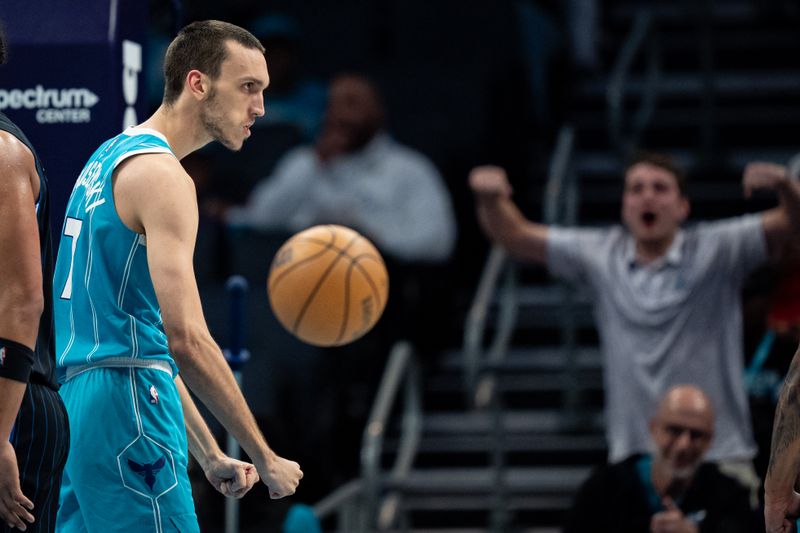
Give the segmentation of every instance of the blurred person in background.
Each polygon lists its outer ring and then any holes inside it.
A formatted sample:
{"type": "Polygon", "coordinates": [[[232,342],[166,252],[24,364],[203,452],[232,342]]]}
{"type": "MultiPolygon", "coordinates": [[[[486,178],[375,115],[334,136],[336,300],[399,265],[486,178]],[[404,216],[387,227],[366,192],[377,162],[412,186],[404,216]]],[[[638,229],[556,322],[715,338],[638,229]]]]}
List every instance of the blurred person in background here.
{"type": "Polygon", "coordinates": [[[315,143],[292,150],[279,162],[273,174],[257,185],[244,206],[229,209],[225,216],[229,224],[260,229],[280,229],[293,233],[317,224],[334,223],[352,227],[372,240],[383,254],[406,262],[420,261],[441,262],[448,258],[454,247],[456,230],[450,199],[446,188],[435,166],[423,155],[393,140],[384,128],[385,111],[376,86],[364,76],[342,73],[331,82],[329,98],[321,132],[315,143]]]}
{"type": "Polygon", "coordinates": [[[587,531],[617,533],[751,533],[757,530],[748,502],[748,491],[735,480],[721,473],[715,464],[703,461],[714,437],[714,409],[708,396],[699,388],[689,385],[679,385],[668,390],[659,404],[655,415],[649,421],[649,433],[652,440],[652,452],[635,454],[621,462],[598,468],[580,487],[563,533],[582,533],[587,531]]]}
{"type": "Polygon", "coordinates": [[[800,229],[800,186],[788,180],[784,166],[753,162],[744,170],[743,185],[746,197],[760,189],[776,191],[780,205],[768,211],[682,228],[690,212],[683,172],[668,155],[643,152],[634,157],[625,170],[621,214],[624,225],[607,228],[569,228],[549,227],[526,219],[511,199],[512,192],[503,168],[479,166],[468,177],[476,197],[479,220],[488,237],[519,259],[545,264],[553,275],[589,287],[594,295],[596,321],[603,353],[609,462],[616,462],[648,449],[650,438],[646,422],[664,390],[677,383],[695,383],[707,393],[717,408],[716,437],[707,455],[725,472],[738,478],[751,489],[751,506],[756,507],[760,483],[752,461],[756,454],[743,372],[743,344],[740,290],[748,274],[770,258],[778,258],[787,242],[800,229]]]}

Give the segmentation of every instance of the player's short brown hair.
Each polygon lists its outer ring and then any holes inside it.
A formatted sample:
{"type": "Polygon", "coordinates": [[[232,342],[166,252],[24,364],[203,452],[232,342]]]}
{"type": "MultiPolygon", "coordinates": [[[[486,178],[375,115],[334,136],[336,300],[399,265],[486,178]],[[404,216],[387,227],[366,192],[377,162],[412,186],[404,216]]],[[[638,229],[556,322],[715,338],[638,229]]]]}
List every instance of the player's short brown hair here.
{"type": "Polygon", "coordinates": [[[678,164],[674,157],[664,153],[644,150],[641,150],[636,152],[629,158],[625,167],[624,175],[627,175],[628,171],[634,166],[640,163],[646,163],[663,169],[671,173],[675,178],[679,191],[682,196],[686,196],[687,174],[684,168],[678,164]]]}
{"type": "Polygon", "coordinates": [[[183,28],[168,47],[164,61],[164,71],[165,85],[163,101],[167,106],[175,102],[183,89],[186,76],[192,70],[198,70],[209,76],[213,80],[220,76],[221,66],[227,56],[226,41],[233,41],[247,48],[256,49],[263,53],[265,49],[258,39],[245,29],[223,21],[208,20],[194,22],[183,28]]]}

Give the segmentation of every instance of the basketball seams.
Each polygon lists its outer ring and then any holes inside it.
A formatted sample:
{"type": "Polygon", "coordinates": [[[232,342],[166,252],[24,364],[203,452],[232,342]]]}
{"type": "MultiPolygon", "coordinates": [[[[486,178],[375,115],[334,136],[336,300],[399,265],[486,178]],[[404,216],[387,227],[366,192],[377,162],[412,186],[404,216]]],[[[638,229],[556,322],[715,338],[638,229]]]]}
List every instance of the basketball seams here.
{"type": "Polygon", "coordinates": [[[344,289],[343,318],[339,333],[335,342],[337,344],[341,342],[347,330],[349,319],[351,293],[350,289],[352,273],[357,269],[361,274],[369,286],[376,301],[376,308],[382,308],[379,288],[372,277],[360,263],[361,259],[370,259],[380,260],[372,254],[360,254],[356,256],[351,256],[344,254],[348,258],[350,263],[348,266],[344,281],[344,289]]]}
{"type": "Polygon", "coordinates": [[[344,291],[343,314],[342,324],[341,324],[339,333],[335,341],[336,345],[341,342],[345,334],[349,320],[350,304],[350,292],[351,276],[354,265],[352,259],[347,267],[347,271],[344,280],[344,291]]]}
{"type": "MultiPolygon", "coordinates": [[[[269,286],[270,290],[284,277],[298,268],[309,262],[313,261],[317,259],[333,248],[329,247],[326,247],[305,258],[304,258],[289,266],[277,275],[274,279],[270,280],[269,286]]],[[[281,253],[280,249],[277,255],[281,253]]]]}
{"type": "Polygon", "coordinates": [[[293,327],[292,328],[292,332],[296,334],[298,330],[303,317],[305,313],[316,296],[320,288],[325,281],[335,265],[341,259],[342,255],[341,254],[337,254],[326,268],[324,272],[319,277],[315,285],[306,298],[298,314],[295,318],[293,327]]]}
{"type": "Polygon", "coordinates": [[[385,264],[379,252],[370,241],[350,228],[334,225],[321,225],[298,233],[285,244],[286,251],[279,250],[273,262],[277,267],[271,268],[267,285],[271,305],[276,316],[285,328],[301,340],[317,346],[338,346],[351,342],[370,330],[383,312],[387,298],[388,277],[385,264]],[[335,257],[326,256],[330,251],[335,257]]]}
{"type": "Polygon", "coordinates": [[[347,256],[350,261],[344,283],[345,289],[345,293],[343,316],[343,320],[340,331],[335,342],[337,344],[342,341],[348,325],[350,309],[350,295],[351,297],[350,287],[352,274],[355,270],[359,271],[369,286],[376,302],[376,309],[382,309],[380,291],[372,277],[360,263],[361,260],[369,258],[375,259],[374,254],[360,254],[356,256],[347,256]]]}
{"type": "MultiPolygon", "coordinates": [[[[308,242],[325,246],[340,253],[346,253],[349,248],[360,238],[365,243],[372,247],[371,243],[357,232],[352,232],[350,241],[343,247],[336,244],[336,234],[332,226],[325,226],[331,233],[331,237],[330,241],[326,241],[318,237],[306,236],[299,234],[292,240],[297,243],[304,242],[308,242]]],[[[352,258],[354,256],[348,256],[352,258]]],[[[367,254],[370,255],[369,251],[367,254]]]]}
{"type": "MultiPolygon", "coordinates": [[[[293,334],[297,332],[304,316],[307,310],[319,291],[320,288],[325,281],[336,264],[343,257],[347,256],[346,251],[360,236],[356,234],[347,245],[343,251],[338,253],[334,259],[319,278],[313,289],[310,292],[302,306],[300,311],[295,319],[294,325],[292,329],[293,334]]],[[[332,249],[333,247],[325,249],[332,249]]]]}
{"type": "MultiPolygon", "coordinates": [[[[376,298],[376,303],[379,307],[381,299],[378,293],[377,287],[365,269],[359,265],[359,261],[363,258],[368,257],[376,257],[372,253],[363,253],[353,256],[346,253],[347,251],[359,238],[366,243],[370,243],[360,235],[356,235],[345,248],[342,252],[350,261],[345,278],[345,296],[343,318],[343,322],[338,336],[335,342],[340,343],[347,329],[347,325],[349,320],[350,294],[350,290],[351,276],[354,268],[357,268],[365,278],[376,298]]],[[[382,259],[378,262],[382,263],[382,259]]]]}
{"type": "MultiPolygon", "coordinates": [[[[276,276],[275,280],[270,280],[270,287],[271,287],[278,283],[283,277],[291,272],[296,268],[303,265],[306,262],[315,260],[328,250],[332,249],[336,239],[336,235],[334,230],[328,226],[326,228],[330,233],[330,240],[326,242],[323,240],[311,237],[305,237],[299,238],[294,242],[311,242],[323,246],[322,249],[307,257],[288,267],[282,272],[276,276]]],[[[279,256],[283,247],[276,253],[275,257],[279,256]]]]}
{"type": "Polygon", "coordinates": [[[381,303],[382,297],[381,299],[380,291],[375,281],[369,273],[360,263],[361,260],[367,258],[372,258],[381,263],[383,263],[372,254],[362,254],[352,258],[353,264],[360,272],[370,286],[374,294],[378,308],[382,307],[381,303]]]}
{"type": "MultiPolygon", "coordinates": [[[[326,246],[326,249],[334,250],[338,253],[346,253],[347,249],[352,245],[352,241],[348,243],[345,247],[340,247],[333,243],[326,243],[318,239],[307,237],[305,238],[298,238],[293,242],[297,243],[301,243],[303,242],[316,244],[326,246]]],[[[352,240],[355,240],[359,237],[357,236],[352,240]]]]}

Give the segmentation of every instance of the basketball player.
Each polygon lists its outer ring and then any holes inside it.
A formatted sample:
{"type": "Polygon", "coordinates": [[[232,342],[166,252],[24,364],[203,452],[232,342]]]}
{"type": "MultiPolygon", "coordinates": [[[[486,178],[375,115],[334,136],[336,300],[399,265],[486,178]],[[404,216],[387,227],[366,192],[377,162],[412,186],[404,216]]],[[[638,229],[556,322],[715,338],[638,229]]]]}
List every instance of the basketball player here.
{"type": "MultiPolygon", "coordinates": [[[[164,61],[165,93],[161,107],[147,120],[100,145],[80,174],[68,204],[54,280],[59,369],[64,375],[62,394],[70,416],[73,439],[62,490],[58,526],[60,532],[86,531],[199,532],[186,469],[188,448],[202,464],[215,461],[220,455],[189,395],[189,388],[242,445],[274,499],[294,493],[302,475],[298,464],[275,455],[266,442],[205,322],[191,262],[199,220],[194,184],[178,161],[214,139],[233,150],[240,149],[256,117],[264,114],[263,92],[269,81],[263,47],[251,34],[236,26],[216,20],[191,23],[170,44],[164,61]]],[[[246,481],[230,480],[226,488],[231,491],[246,481]]]]}
{"type": "MultiPolygon", "coordinates": [[[[54,531],[61,475],[67,454],[69,437],[65,408],[57,391],[54,360],[51,281],[52,277],[52,260],[48,188],[43,168],[31,144],[22,131],[0,111],[0,260],[0,506],[1,530],[54,531]]],[[[0,28],[0,65],[5,62],[5,40],[0,28]]]]}

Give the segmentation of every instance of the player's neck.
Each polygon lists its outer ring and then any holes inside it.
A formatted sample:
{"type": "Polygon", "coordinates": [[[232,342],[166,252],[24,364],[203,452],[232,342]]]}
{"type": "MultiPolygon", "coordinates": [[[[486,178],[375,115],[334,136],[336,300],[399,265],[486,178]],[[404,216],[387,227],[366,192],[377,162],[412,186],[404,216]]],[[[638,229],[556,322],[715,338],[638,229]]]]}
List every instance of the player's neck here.
{"type": "Polygon", "coordinates": [[[171,106],[161,105],[154,114],[138,127],[153,129],[163,134],[174,154],[179,160],[205,145],[211,140],[200,123],[196,110],[189,111],[179,101],[171,106]]]}
{"type": "Polygon", "coordinates": [[[674,499],[683,494],[691,483],[692,476],[678,476],[672,469],[658,461],[654,461],[652,467],[651,473],[653,485],[656,491],[661,497],[668,496],[674,499]]]}
{"type": "Polygon", "coordinates": [[[661,258],[666,255],[675,238],[675,233],[663,239],[655,240],[636,240],[636,260],[641,264],[648,264],[661,258]]]}

